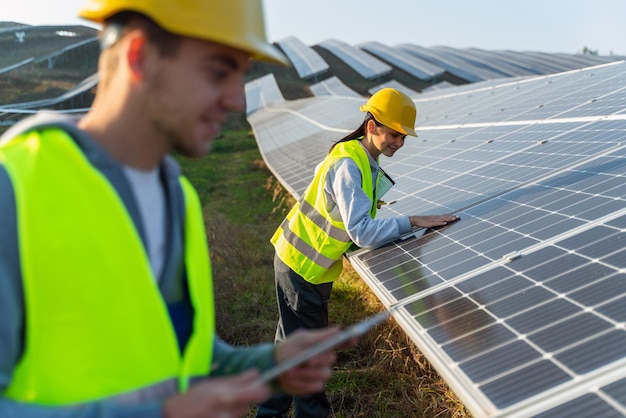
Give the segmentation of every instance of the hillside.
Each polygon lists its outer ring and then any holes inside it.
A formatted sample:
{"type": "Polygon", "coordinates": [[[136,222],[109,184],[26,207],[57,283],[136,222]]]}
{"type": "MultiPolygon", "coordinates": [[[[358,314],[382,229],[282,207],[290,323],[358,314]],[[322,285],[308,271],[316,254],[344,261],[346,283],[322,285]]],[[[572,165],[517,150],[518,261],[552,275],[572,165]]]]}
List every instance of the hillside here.
{"type": "Polygon", "coordinates": [[[96,40],[97,30],[83,26],[54,26],[34,27],[4,22],[0,24],[0,48],[3,52],[0,56],[0,104],[6,105],[34,100],[53,98],[66,92],[96,71],[99,48],[96,40]],[[70,49],[57,56],[58,52],[63,51],[66,47],[70,49]],[[70,48],[83,42],[87,43],[71,49],[70,48]],[[20,32],[23,36],[17,37],[20,32]]]}

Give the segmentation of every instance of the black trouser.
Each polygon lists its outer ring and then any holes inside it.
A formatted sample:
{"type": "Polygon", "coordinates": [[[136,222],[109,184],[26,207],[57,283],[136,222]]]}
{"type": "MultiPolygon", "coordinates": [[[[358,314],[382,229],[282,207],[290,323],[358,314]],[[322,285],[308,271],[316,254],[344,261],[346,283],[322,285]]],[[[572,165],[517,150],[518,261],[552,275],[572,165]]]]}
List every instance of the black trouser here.
{"type": "MultiPolygon", "coordinates": [[[[319,285],[312,284],[305,280],[275,256],[274,261],[275,277],[279,317],[275,339],[276,343],[285,340],[286,336],[298,329],[303,328],[313,329],[328,327],[328,301],[332,288],[332,282],[319,285]]],[[[329,416],[329,404],[324,391],[313,395],[294,397],[284,394],[274,396],[259,406],[256,417],[260,418],[281,417],[288,412],[293,400],[295,416],[299,418],[321,418],[329,416]]]]}

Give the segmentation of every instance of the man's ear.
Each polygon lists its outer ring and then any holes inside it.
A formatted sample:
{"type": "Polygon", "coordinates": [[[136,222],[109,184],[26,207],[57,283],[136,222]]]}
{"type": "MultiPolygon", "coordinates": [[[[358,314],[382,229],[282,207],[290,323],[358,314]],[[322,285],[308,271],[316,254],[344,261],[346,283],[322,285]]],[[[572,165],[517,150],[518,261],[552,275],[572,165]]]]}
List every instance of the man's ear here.
{"type": "Polygon", "coordinates": [[[140,31],[134,31],[128,35],[129,40],[128,43],[128,47],[126,53],[126,58],[128,65],[128,67],[134,81],[139,81],[143,80],[146,68],[147,50],[148,43],[145,35],[140,31]]]}

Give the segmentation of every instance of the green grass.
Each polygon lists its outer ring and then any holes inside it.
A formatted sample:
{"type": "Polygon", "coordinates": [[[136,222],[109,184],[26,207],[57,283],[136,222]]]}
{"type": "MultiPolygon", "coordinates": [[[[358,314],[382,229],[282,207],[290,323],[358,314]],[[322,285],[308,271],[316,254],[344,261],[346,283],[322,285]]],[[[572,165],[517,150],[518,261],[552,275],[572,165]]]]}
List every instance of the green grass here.
{"type": "MultiPolygon", "coordinates": [[[[254,139],[247,129],[227,132],[215,141],[211,153],[198,160],[179,159],[184,173],[197,188],[203,205],[214,276],[218,333],[228,343],[246,345],[273,340],[277,317],[273,273],[273,249],[269,239],[293,203],[292,199],[271,174],[263,162],[254,139]]],[[[332,417],[371,417],[390,418],[425,417],[458,418],[470,416],[458,399],[392,318],[361,338],[357,346],[339,351],[337,364],[327,390],[332,407],[332,417]]],[[[346,261],[343,274],[334,286],[329,309],[330,322],[344,327],[383,309],[379,301],[346,261]]],[[[251,417],[255,414],[252,408],[247,416],[251,417]]]]}
{"type": "Polygon", "coordinates": [[[271,199],[271,189],[275,187],[276,183],[265,168],[254,139],[247,130],[230,132],[214,141],[212,152],[202,158],[195,160],[178,158],[184,173],[196,187],[203,205],[215,281],[217,321],[219,334],[227,341],[234,344],[250,344],[272,340],[274,327],[277,320],[273,284],[273,248],[268,240],[287,210],[287,205],[281,211],[271,199]]]}

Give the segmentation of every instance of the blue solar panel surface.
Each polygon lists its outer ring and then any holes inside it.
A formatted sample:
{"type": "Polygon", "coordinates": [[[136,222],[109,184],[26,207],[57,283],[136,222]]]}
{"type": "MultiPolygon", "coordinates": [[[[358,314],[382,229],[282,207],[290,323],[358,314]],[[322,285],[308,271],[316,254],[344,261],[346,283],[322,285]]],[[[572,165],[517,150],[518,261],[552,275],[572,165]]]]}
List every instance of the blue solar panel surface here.
{"type": "MultiPolygon", "coordinates": [[[[462,220],[436,230],[420,230],[375,249],[359,250],[349,255],[350,262],[476,417],[549,417],[626,416],[626,156],[626,64],[620,63],[554,75],[450,88],[415,99],[418,108],[417,139],[409,139],[395,157],[380,162],[397,183],[385,198],[396,203],[382,208],[378,216],[455,212],[462,220]]],[[[252,123],[265,160],[298,197],[311,180],[314,166],[322,159],[331,143],[360,122],[354,97],[282,104],[279,109],[253,115],[252,123]],[[275,136],[287,121],[295,124],[284,140],[275,136]]]]}

